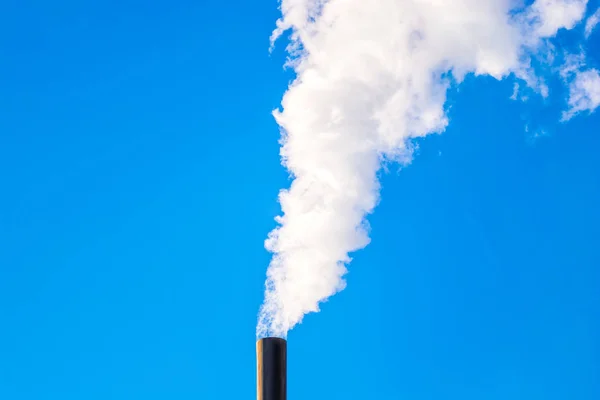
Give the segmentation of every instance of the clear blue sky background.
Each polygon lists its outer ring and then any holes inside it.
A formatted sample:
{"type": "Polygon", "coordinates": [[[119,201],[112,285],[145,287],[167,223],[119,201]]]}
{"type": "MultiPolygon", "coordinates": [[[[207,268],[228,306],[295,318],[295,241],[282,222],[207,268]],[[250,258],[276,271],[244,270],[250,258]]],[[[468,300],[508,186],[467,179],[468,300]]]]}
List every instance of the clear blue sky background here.
{"type": "MultiPolygon", "coordinates": [[[[276,2],[223,1],[7,1],[0,13],[0,399],[52,399],[253,399],[255,395],[255,323],[269,257],[262,244],[278,213],[277,191],[289,183],[278,157],[278,129],[269,112],[277,106],[291,75],[280,67],[284,63],[283,45],[268,55],[268,38],[278,15],[276,2]]],[[[600,113],[558,124],[562,97],[525,104],[509,100],[513,83],[469,78],[459,91],[450,93],[452,123],[445,134],[424,139],[414,163],[401,171],[394,169],[383,177],[383,201],[371,218],[373,243],[356,255],[348,276],[348,288],[325,304],[321,313],[310,315],[289,336],[289,399],[491,399],[600,399],[600,156],[600,113]],[[546,128],[548,135],[533,140],[524,125],[546,128]]],[[[598,31],[587,45],[590,62],[600,64],[600,36],[598,31]]]]}

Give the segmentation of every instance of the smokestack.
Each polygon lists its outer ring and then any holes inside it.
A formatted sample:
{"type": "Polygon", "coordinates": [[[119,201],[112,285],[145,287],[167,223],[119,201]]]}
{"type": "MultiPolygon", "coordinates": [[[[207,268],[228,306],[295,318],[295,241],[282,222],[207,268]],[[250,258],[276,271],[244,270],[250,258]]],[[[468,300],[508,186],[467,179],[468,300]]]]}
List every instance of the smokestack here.
{"type": "Polygon", "coordinates": [[[256,345],[257,357],[257,400],[286,400],[286,394],[287,374],[286,370],[287,344],[286,340],[274,337],[267,337],[257,341],[256,345]]]}

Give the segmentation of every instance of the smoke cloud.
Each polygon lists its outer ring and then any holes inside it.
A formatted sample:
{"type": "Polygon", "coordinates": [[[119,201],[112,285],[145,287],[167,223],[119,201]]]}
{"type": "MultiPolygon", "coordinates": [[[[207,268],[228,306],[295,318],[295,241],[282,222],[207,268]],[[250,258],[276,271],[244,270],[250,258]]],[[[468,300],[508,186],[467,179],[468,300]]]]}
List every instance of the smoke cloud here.
{"type": "Polygon", "coordinates": [[[545,97],[549,93],[538,69],[553,61],[549,41],[561,29],[571,29],[582,21],[588,0],[538,0],[529,6],[509,0],[281,0],[282,16],[272,37],[273,42],[286,33],[290,33],[289,62],[297,76],[283,97],[282,108],[273,114],[282,131],[281,161],[293,177],[292,185],[278,195],[283,214],[276,219],[278,227],[269,234],[265,247],[274,254],[267,273],[265,298],[259,314],[257,336],[283,336],[308,313],[319,311],[319,304],[345,287],[344,276],[351,253],[369,244],[367,216],[373,211],[379,200],[378,172],[385,162],[410,163],[412,139],[443,131],[448,124],[445,107],[448,87],[461,83],[466,74],[489,75],[499,80],[511,76],[545,97]]]}

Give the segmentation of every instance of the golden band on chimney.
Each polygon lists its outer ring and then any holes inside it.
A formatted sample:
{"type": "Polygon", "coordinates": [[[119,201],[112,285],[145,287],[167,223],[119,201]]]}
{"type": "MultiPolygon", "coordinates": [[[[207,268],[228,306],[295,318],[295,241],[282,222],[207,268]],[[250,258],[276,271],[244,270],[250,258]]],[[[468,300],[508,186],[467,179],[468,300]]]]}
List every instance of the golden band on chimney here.
{"type": "Polygon", "coordinates": [[[286,368],[287,344],[284,339],[271,337],[258,340],[256,344],[257,358],[257,400],[286,400],[286,368]]]}

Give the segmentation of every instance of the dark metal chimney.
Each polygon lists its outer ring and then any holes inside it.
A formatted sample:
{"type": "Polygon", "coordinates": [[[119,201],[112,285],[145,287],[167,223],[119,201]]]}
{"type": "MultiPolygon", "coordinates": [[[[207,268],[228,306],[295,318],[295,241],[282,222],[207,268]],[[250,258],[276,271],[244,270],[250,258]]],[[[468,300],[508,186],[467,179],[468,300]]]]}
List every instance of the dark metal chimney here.
{"type": "Polygon", "coordinates": [[[286,370],[287,344],[286,340],[280,338],[271,337],[258,340],[256,344],[257,358],[257,400],[286,400],[287,371],[286,370]]]}

